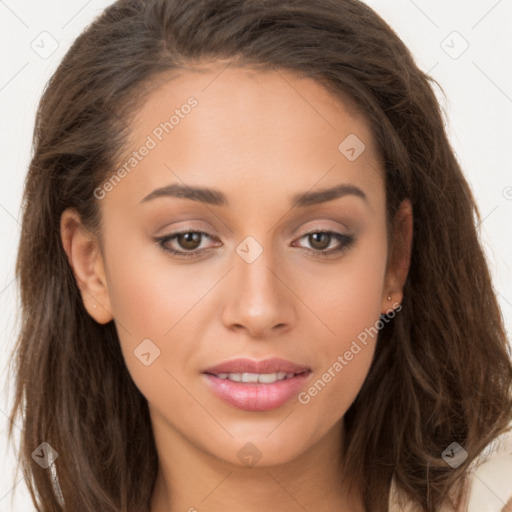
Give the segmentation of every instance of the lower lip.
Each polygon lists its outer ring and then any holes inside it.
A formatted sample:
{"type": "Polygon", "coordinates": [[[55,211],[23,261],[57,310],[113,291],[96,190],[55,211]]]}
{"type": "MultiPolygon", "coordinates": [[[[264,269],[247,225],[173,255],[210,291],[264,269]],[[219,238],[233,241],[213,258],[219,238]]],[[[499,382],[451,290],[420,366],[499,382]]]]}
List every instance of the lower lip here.
{"type": "Polygon", "coordinates": [[[237,408],[249,411],[267,411],[275,409],[286,403],[299,393],[309,376],[311,372],[306,372],[287,379],[270,384],[234,382],[228,379],[221,379],[213,375],[207,374],[202,374],[205,376],[209,386],[215,395],[227,403],[237,408]]]}

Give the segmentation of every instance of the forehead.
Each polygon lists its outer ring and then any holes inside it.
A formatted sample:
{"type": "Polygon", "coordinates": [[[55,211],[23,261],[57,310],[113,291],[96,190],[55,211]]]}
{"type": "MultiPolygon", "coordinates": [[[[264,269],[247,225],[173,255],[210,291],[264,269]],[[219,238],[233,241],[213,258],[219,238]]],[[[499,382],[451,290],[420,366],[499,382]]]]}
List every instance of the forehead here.
{"type": "Polygon", "coordinates": [[[233,67],[224,63],[217,63],[192,70],[181,70],[170,77],[162,76],[152,83],[143,104],[130,124],[132,130],[127,143],[127,151],[118,165],[126,164],[132,154],[145,145],[151,147],[144,157],[136,161],[135,172],[130,172],[130,189],[140,199],[155,187],[181,180],[188,183],[227,189],[240,178],[250,183],[253,191],[269,192],[268,185],[274,183],[276,191],[284,187],[292,193],[295,188],[307,190],[319,183],[319,189],[348,180],[366,188],[382,185],[381,167],[368,124],[344,101],[328,92],[319,82],[285,70],[262,71],[245,67],[233,67]]]}
{"type": "Polygon", "coordinates": [[[314,131],[321,132],[329,128],[334,132],[340,130],[340,118],[351,123],[371,145],[369,128],[349,98],[340,91],[336,97],[319,82],[292,71],[283,69],[263,70],[245,66],[239,67],[220,61],[162,74],[145,85],[146,94],[141,107],[132,124],[135,136],[150,132],[154,127],[154,120],[168,120],[175,110],[179,110],[191,96],[197,100],[199,108],[194,108],[193,117],[200,121],[210,121],[213,116],[219,129],[229,126],[244,126],[248,132],[251,124],[260,126],[264,123],[269,130],[275,131],[283,127],[287,130],[282,137],[314,131]],[[306,125],[299,121],[307,121],[306,125]]]}

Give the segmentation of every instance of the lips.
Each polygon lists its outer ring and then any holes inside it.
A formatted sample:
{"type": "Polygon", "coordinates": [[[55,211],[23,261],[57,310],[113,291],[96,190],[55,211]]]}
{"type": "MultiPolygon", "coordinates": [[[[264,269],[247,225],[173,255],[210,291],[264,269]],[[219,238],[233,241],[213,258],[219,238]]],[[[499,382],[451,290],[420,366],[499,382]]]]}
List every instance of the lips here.
{"type": "Polygon", "coordinates": [[[311,369],[307,366],[278,358],[273,358],[261,361],[255,361],[248,359],[237,359],[221,363],[213,367],[206,369],[202,373],[213,375],[236,373],[269,374],[280,372],[298,374],[311,371],[311,369]]]}
{"type": "Polygon", "coordinates": [[[311,377],[312,371],[309,367],[283,359],[275,358],[262,361],[254,361],[247,359],[238,359],[221,363],[202,372],[204,381],[207,386],[215,396],[224,402],[236,408],[248,411],[257,412],[270,411],[278,408],[289,402],[293,397],[297,395],[311,377]]]}

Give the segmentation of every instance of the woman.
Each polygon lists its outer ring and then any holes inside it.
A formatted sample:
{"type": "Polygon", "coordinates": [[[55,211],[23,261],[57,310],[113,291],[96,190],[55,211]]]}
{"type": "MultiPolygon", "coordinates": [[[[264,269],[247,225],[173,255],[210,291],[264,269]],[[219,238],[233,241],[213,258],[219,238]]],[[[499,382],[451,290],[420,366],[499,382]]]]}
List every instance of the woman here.
{"type": "MultiPolygon", "coordinates": [[[[512,418],[511,397],[512,368],[500,313],[475,225],[477,207],[449,144],[429,77],[417,68],[406,46],[370,8],[355,0],[238,1],[130,0],[114,2],[75,42],[46,88],[37,113],[34,152],[26,182],[23,225],[17,266],[24,316],[16,357],[17,395],[11,419],[24,407],[21,461],[34,502],[40,511],[314,510],[318,511],[471,510],[472,489],[485,480],[481,468],[496,468],[496,454],[512,452],[502,446],[512,418]]],[[[512,455],[503,456],[500,474],[512,468],[512,455]]],[[[503,508],[510,496],[509,480],[499,498],[503,508]]]]}

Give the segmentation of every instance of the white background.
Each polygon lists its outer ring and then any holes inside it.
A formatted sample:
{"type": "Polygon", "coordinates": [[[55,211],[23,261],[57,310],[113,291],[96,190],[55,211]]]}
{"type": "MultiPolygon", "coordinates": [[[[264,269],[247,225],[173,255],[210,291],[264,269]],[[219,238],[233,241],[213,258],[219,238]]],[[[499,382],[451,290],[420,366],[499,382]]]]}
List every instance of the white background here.
{"type": "MultiPolygon", "coordinates": [[[[512,0],[366,0],[369,4],[391,25],[412,51],[420,67],[431,74],[445,90],[446,98],[437,93],[445,111],[452,145],[474,192],[483,220],[480,229],[509,336],[512,331],[512,239],[510,226],[512,218],[512,67],[512,39],[509,26],[512,19],[512,0]],[[468,49],[459,56],[467,43],[468,49]]],[[[30,147],[36,107],[45,84],[73,41],[88,23],[112,2],[103,0],[53,0],[16,2],[12,0],[0,0],[1,73],[0,78],[1,179],[0,196],[0,296],[2,344],[0,375],[5,376],[10,352],[17,333],[17,290],[13,279],[20,224],[20,206],[23,183],[30,157],[30,147]],[[43,58],[32,48],[37,46],[51,49],[51,39],[41,32],[48,32],[58,43],[57,51],[43,58]]],[[[34,510],[22,477],[18,478],[15,494],[12,487],[15,458],[11,445],[6,441],[7,416],[12,404],[12,388],[2,377],[0,395],[0,428],[1,452],[4,456],[0,471],[0,512],[34,510]]]]}

